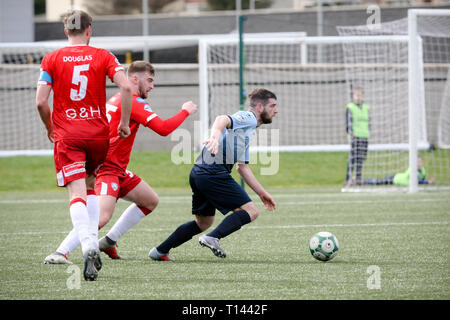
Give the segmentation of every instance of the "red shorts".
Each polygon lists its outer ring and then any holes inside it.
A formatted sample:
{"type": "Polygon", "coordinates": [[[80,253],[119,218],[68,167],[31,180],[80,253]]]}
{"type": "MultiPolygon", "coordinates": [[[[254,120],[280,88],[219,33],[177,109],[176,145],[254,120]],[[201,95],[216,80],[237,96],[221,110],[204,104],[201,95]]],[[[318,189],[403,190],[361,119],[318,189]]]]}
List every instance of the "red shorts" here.
{"type": "Polygon", "coordinates": [[[95,192],[98,196],[103,195],[109,195],[118,198],[122,198],[124,197],[139,184],[142,180],[141,178],[130,171],[126,170],[126,173],[122,174],[110,173],[106,171],[99,173],[96,178],[95,192]]]}
{"type": "Polygon", "coordinates": [[[54,142],[54,159],[57,176],[57,185],[61,187],[66,186],[69,182],[80,179],[95,173],[105,160],[109,145],[109,139],[95,140],[75,140],[67,139],[54,142]]]}

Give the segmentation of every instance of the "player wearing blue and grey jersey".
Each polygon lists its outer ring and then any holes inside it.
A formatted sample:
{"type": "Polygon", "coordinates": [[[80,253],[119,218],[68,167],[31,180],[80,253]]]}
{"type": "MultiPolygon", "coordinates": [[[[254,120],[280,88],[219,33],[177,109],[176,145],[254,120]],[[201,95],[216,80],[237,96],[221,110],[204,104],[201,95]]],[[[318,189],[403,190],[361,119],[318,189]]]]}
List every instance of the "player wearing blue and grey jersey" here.
{"type": "Polygon", "coordinates": [[[263,124],[269,124],[277,113],[277,103],[275,94],[265,89],[255,89],[249,94],[250,106],[248,111],[240,111],[231,115],[221,115],[216,118],[212,127],[210,137],[204,143],[205,145],[190,173],[189,181],[192,191],[192,214],[196,215],[194,220],[181,225],[160,245],[150,250],[149,256],[154,260],[172,260],[168,255],[170,250],[190,240],[193,236],[206,230],[213,224],[216,209],[225,215],[232,211],[213,231],[199,238],[199,243],[203,246],[210,248],[216,256],[224,258],[226,254],[219,244],[219,240],[238,230],[244,225],[253,221],[258,217],[259,213],[257,208],[241,185],[236,182],[230,174],[234,165],[236,165],[237,171],[246,183],[261,199],[267,210],[274,210],[276,206],[274,199],[257,180],[249,166],[249,145],[256,132],[256,128],[263,124]]]}
{"type": "Polygon", "coordinates": [[[197,174],[208,174],[231,173],[234,164],[238,162],[245,163],[249,163],[249,146],[252,139],[255,136],[258,123],[255,114],[251,111],[239,111],[232,115],[228,115],[231,123],[230,129],[225,127],[219,140],[218,150],[218,154],[212,154],[205,146],[196,161],[193,170],[197,174]]]}

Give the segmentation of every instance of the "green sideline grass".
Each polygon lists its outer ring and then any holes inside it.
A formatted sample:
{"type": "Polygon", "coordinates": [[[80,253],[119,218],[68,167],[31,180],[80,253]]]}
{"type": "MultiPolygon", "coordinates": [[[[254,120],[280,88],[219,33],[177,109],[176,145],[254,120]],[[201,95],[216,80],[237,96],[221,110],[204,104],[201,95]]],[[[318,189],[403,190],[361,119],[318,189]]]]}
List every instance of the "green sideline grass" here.
{"type": "MultiPolygon", "coordinates": [[[[450,300],[450,272],[448,266],[450,259],[450,191],[426,191],[414,194],[392,192],[383,194],[367,193],[340,193],[345,172],[347,153],[281,153],[277,175],[261,175],[261,169],[268,165],[252,165],[255,174],[277,201],[277,210],[271,213],[264,210],[257,196],[249,192],[262,213],[257,220],[220,242],[228,254],[226,259],[215,258],[209,250],[198,245],[198,236],[171,252],[175,263],[153,262],[148,257],[148,251],[167,237],[178,225],[192,219],[190,212],[191,202],[188,178],[191,165],[174,165],[170,160],[170,152],[152,152],[148,153],[133,153],[129,168],[150,183],[161,197],[158,208],[119,240],[119,252],[124,259],[115,262],[103,255],[104,266],[97,281],[92,283],[81,280],[79,288],[70,289],[69,285],[83,265],[80,249],[76,249],[69,257],[74,264],[73,268],[43,264],[44,257],[54,251],[71,228],[69,216],[66,189],[55,187],[55,176],[52,157],[22,157],[0,158],[0,239],[2,243],[0,253],[0,299],[201,299],[236,300],[271,299],[291,300],[302,299],[415,299],[450,300]],[[328,231],[334,233],[340,241],[340,250],[335,260],[325,263],[314,260],[308,250],[308,240],[315,232],[328,231]],[[378,266],[380,273],[380,289],[368,289],[370,266],[378,266]]],[[[119,199],[113,220],[99,233],[104,235],[129,204],[119,199]]],[[[217,214],[214,226],[224,219],[221,214],[217,214]]]]}
{"type": "MultiPolygon", "coordinates": [[[[262,184],[268,187],[293,186],[333,186],[341,185],[345,177],[347,153],[280,153],[279,160],[279,169],[276,175],[261,175],[261,168],[269,168],[271,164],[251,164],[255,174],[262,184]]],[[[53,191],[57,190],[53,158],[48,156],[37,157],[18,156],[20,157],[0,158],[0,191],[7,192],[22,191],[26,192],[45,191],[53,191]]],[[[155,188],[188,188],[188,176],[192,165],[188,164],[176,165],[172,163],[170,152],[133,152],[128,169],[136,173],[155,188]]],[[[233,175],[237,178],[235,169],[233,175]]]]}
{"type": "MultiPolygon", "coordinates": [[[[256,176],[265,187],[307,187],[330,186],[341,187],[345,177],[348,154],[344,152],[330,152],[296,153],[280,153],[278,158],[271,155],[264,159],[261,155],[252,155],[251,166],[256,176]],[[268,175],[263,170],[276,169],[276,174],[268,175]]],[[[19,157],[0,158],[0,192],[8,192],[21,191],[25,192],[46,191],[56,191],[56,176],[52,157],[48,156],[17,156],[19,157]]],[[[156,188],[188,188],[188,177],[192,164],[183,164],[177,165],[172,162],[170,152],[133,152],[128,169],[139,175],[151,185],[156,188]]],[[[420,152],[425,161],[428,176],[437,178],[438,184],[448,185],[450,174],[449,160],[450,156],[450,150],[439,150],[434,152],[420,152]]],[[[377,162],[371,162],[375,158],[368,158],[366,166],[376,166],[377,162]]],[[[240,179],[237,173],[233,169],[233,175],[236,179],[240,179]]],[[[384,159],[382,154],[377,157],[384,159]]],[[[378,170],[383,173],[384,168],[378,170]]],[[[394,174],[390,172],[385,175],[394,174]]],[[[386,153],[386,158],[390,157],[386,153]]],[[[404,159],[408,159],[406,154],[404,159]]]]}
{"type": "MultiPolygon", "coordinates": [[[[450,300],[450,272],[448,266],[450,259],[450,231],[449,222],[450,192],[444,191],[419,193],[361,194],[340,193],[336,187],[304,188],[269,188],[279,205],[274,213],[265,211],[256,197],[251,193],[262,213],[257,220],[220,241],[228,256],[224,259],[216,258],[209,249],[198,246],[198,235],[187,243],[171,251],[174,262],[154,262],[147,257],[149,250],[165,239],[178,225],[192,219],[190,212],[190,192],[183,189],[159,191],[160,201],[159,207],[120,239],[118,249],[123,259],[114,262],[103,254],[103,267],[96,282],[87,282],[79,278],[83,267],[80,248],[76,249],[68,258],[75,264],[70,268],[63,265],[43,265],[43,258],[54,251],[67,232],[71,229],[65,192],[2,193],[0,200],[0,271],[0,299],[85,299],[222,300],[373,299],[415,299],[450,300]],[[336,235],[340,243],[340,249],[336,258],[326,263],[316,261],[308,251],[308,239],[318,231],[329,231],[336,235]],[[375,281],[371,265],[379,268],[379,282],[375,281]]],[[[128,205],[120,199],[112,221],[99,233],[104,235],[128,205]]],[[[217,214],[214,226],[224,218],[217,214]]]]}

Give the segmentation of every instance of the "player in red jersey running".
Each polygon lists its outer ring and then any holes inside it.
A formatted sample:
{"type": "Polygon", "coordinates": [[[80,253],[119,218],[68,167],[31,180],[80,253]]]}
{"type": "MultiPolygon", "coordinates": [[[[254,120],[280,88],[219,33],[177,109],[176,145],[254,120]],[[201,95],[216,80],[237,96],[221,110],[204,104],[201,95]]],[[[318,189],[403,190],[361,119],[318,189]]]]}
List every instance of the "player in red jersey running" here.
{"type": "MultiPolygon", "coordinates": [[[[162,136],[166,136],[172,132],[192,113],[197,112],[197,106],[191,101],[184,103],[177,114],[166,120],[162,120],[152,109],[145,99],[154,86],[154,68],[150,63],[143,61],[135,61],[128,67],[128,78],[132,86],[133,102],[130,123],[131,135],[125,139],[118,139],[115,133],[122,111],[121,92],[110,98],[107,104],[107,115],[110,121],[110,145],[105,162],[98,172],[95,187],[96,193],[99,197],[100,217],[99,228],[103,227],[112,217],[118,197],[133,202],[123,213],[105,237],[99,240],[99,248],[114,260],[120,258],[115,247],[116,242],[123,234],[156,208],[159,201],[158,196],[152,188],[143,180],[132,172],[126,170],[136,135],[140,125],[146,126],[162,136]]],[[[80,243],[72,230],[56,251],[60,254],[69,255],[80,243]]]]}
{"type": "Polygon", "coordinates": [[[89,46],[92,18],[86,13],[80,10],[68,11],[64,18],[64,30],[70,44],[48,54],[43,58],[36,96],[36,103],[39,114],[46,128],[49,140],[54,143],[54,159],[58,186],[67,188],[70,201],[70,216],[77,236],[81,244],[84,261],[84,280],[96,280],[101,263],[98,245],[98,227],[99,213],[96,209],[89,210],[87,193],[94,188],[96,170],[101,166],[106,157],[109,144],[109,128],[106,112],[106,75],[120,88],[123,110],[122,116],[115,135],[121,138],[125,138],[130,135],[129,120],[131,109],[131,87],[121,65],[115,56],[106,50],[89,46]],[[53,89],[53,111],[51,111],[48,100],[53,89]]]}

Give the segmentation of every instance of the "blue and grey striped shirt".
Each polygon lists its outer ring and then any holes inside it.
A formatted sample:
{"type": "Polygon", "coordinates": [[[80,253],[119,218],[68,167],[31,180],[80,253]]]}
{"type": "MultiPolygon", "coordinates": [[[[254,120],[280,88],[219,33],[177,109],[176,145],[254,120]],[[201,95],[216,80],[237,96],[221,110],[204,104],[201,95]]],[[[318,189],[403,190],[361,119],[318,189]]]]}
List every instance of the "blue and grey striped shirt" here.
{"type": "Polygon", "coordinates": [[[245,163],[249,163],[249,146],[252,139],[256,135],[257,120],[253,112],[249,111],[239,111],[231,115],[228,115],[231,121],[231,128],[225,128],[219,141],[218,153],[214,155],[209,152],[205,146],[197,159],[194,166],[194,172],[201,174],[207,174],[230,173],[233,167],[236,162],[245,163]]]}

